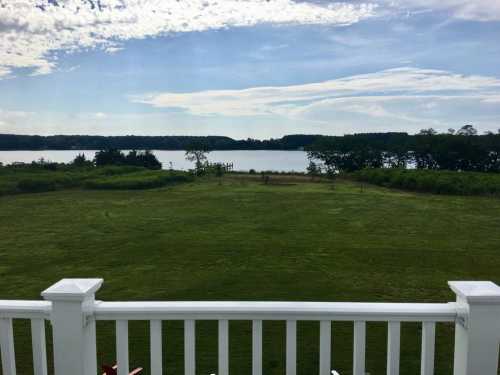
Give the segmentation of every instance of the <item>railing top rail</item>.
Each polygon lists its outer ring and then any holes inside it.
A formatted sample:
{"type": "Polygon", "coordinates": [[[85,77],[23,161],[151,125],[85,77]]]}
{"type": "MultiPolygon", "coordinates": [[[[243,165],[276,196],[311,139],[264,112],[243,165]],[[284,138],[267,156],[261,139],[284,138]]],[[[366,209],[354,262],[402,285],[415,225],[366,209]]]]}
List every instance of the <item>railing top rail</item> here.
{"type": "Polygon", "coordinates": [[[51,306],[51,302],[45,301],[14,300],[0,300],[0,318],[14,318],[21,319],[44,318],[48,319],[50,316],[51,306]]]}
{"type": "Polygon", "coordinates": [[[197,320],[215,320],[219,319],[238,320],[250,320],[254,319],[271,320],[325,320],[364,321],[419,321],[452,322],[456,320],[457,312],[456,303],[359,303],[303,302],[194,302],[190,301],[182,302],[103,302],[99,301],[95,303],[94,312],[97,320],[147,320],[151,319],[174,320],[192,319],[197,320]]]}

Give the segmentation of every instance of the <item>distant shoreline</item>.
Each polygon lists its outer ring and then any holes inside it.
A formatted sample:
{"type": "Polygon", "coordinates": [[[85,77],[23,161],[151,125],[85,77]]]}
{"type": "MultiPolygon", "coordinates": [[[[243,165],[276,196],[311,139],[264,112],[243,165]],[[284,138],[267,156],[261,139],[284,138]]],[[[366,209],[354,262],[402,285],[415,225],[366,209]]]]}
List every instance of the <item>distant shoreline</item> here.
{"type": "Polygon", "coordinates": [[[48,136],[26,135],[0,134],[0,151],[7,151],[11,150],[20,151],[67,150],[83,150],[118,149],[126,150],[137,149],[144,149],[168,151],[182,151],[190,148],[193,143],[202,144],[209,150],[218,151],[270,150],[301,150],[322,138],[326,138],[328,136],[316,135],[288,135],[278,139],[259,140],[255,139],[236,140],[226,136],[103,136],[81,135],[58,135],[48,136]]]}
{"type": "MultiPolygon", "coordinates": [[[[96,152],[106,148],[75,148],[61,149],[51,148],[29,149],[1,149],[0,147],[0,152],[11,152],[24,151],[28,152],[47,151],[62,151],[60,152],[69,151],[94,151],[96,152]]],[[[303,149],[211,149],[210,152],[218,152],[245,151],[252,152],[259,151],[276,151],[299,152],[307,152],[303,149]]],[[[138,150],[139,151],[145,150],[156,151],[176,151],[183,152],[187,149],[171,149],[149,148],[145,148],[137,147],[135,148],[117,148],[117,150],[124,151],[138,150]]]]}

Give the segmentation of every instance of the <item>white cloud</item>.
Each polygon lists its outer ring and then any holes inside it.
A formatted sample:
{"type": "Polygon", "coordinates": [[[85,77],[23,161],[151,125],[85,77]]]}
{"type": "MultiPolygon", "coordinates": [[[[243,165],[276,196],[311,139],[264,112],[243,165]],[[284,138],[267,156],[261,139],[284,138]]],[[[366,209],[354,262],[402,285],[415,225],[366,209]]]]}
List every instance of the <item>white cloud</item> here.
{"type": "Polygon", "coordinates": [[[6,67],[4,67],[0,65],[0,79],[2,79],[2,77],[6,77],[10,75],[11,71],[12,70],[6,67]]]}
{"type": "Polygon", "coordinates": [[[483,101],[484,103],[499,104],[500,104],[500,95],[496,96],[492,96],[484,98],[483,101]]]}
{"type": "MultiPolygon", "coordinates": [[[[396,97],[416,97],[423,96],[460,98],[468,95],[483,100],[497,96],[500,92],[500,79],[482,76],[465,76],[444,71],[409,68],[399,68],[374,73],[352,76],[323,82],[299,85],[278,87],[258,87],[239,90],[215,90],[187,93],[174,93],[170,92],[139,95],[131,98],[133,102],[146,104],[158,108],[180,108],[194,115],[251,116],[272,114],[293,117],[308,110],[319,104],[342,103],[338,100],[367,97],[377,98],[378,103],[396,97]]],[[[373,116],[382,117],[388,114],[380,107],[365,107],[366,103],[362,107],[344,106],[344,111],[358,112],[364,111],[373,116]]]]}
{"type": "MultiPolygon", "coordinates": [[[[470,92],[463,95],[442,95],[438,93],[409,94],[404,96],[400,93],[385,96],[367,95],[326,98],[299,105],[289,103],[280,105],[281,109],[268,115],[252,116],[198,116],[176,111],[129,112],[105,113],[105,120],[97,120],[95,112],[49,112],[43,111],[34,113],[10,112],[8,118],[0,113],[0,133],[31,134],[89,134],[112,135],[160,135],[164,134],[183,135],[224,135],[240,139],[250,137],[263,138],[280,137],[286,134],[308,133],[313,134],[340,134],[360,132],[379,132],[396,131],[417,132],[421,129],[431,127],[441,131],[471,123],[481,132],[488,131],[497,132],[500,122],[500,106],[496,103],[488,103],[484,100],[494,97],[489,94],[475,94],[470,92]]],[[[4,115],[9,111],[3,111],[4,115]]]]}
{"type": "Polygon", "coordinates": [[[34,75],[51,73],[56,67],[55,53],[62,50],[74,51],[99,47],[112,54],[120,49],[120,42],[130,39],[138,39],[178,32],[201,31],[236,26],[250,26],[260,23],[283,24],[309,24],[348,25],[373,16],[377,5],[364,3],[352,4],[335,2],[324,5],[290,0],[115,0],[65,0],[56,2],[51,0],[0,0],[0,76],[6,76],[13,68],[32,68],[34,75]]]}
{"type": "MultiPolygon", "coordinates": [[[[23,121],[27,119],[28,119],[31,114],[30,112],[5,110],[1,108],[0,109],[0,126],[3,127],[9,127],[13,124],[17,123],[19,121],[23,121]]],[[[0,128],[0,133],[2,129],[3,128],[0,128]]]]}
{"type": "Polygon", "coordinates": [[[0,108],[0,118],[6,120],[6,119],[10,119],[25,118],[32,114],[31,112],[19,111],[3,110],[5,109],[0,108]]]}
{"type": "Polygon", "coordinates": [[[110,46],[105,48],[105,52],[110,54],[114,54],[124,49],[123,48],[123,47],[110,46]]]}
{"type": "Polygon", "coordinates": [[[105,119],[107,118],[107,114],[106,114],[102,112],[98,112],[94,114],[94,116],[95,118],[100,120],[105,119]]]}
{"type": "Polygon", "coordinates": [[[396,7],[404,9],[410,9],[414,12],[431,11],[449,11],[452,17],[460,19],[478,21],[500,21],[500,1],[496,0],[376,0],[381,4],[392,8],[396,7]]]}

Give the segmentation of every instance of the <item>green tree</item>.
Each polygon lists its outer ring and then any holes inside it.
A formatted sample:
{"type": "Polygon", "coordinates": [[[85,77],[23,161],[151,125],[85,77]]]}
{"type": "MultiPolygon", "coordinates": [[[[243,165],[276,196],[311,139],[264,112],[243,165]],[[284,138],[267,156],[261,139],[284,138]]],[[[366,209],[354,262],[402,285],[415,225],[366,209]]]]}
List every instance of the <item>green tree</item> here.
{"type": "Polygon", "coordinates": [[[315,180],[313,179],[321,174],[321,166],[320,166],[312,159],[310,159],[307,168],[307,173],[311,178],[311,180],[315,180]]]}
{"type": "Polygon", "coordinates": [[[477,131],[474,127],[475,126],[468,124],[470,125],[465,125],[458,130],[456,134],[459,135],[469,136],[473,136],[477,135],[478,132],[477,131]]]}
{"type": "Polygon", "coordinates": [[[101,150],[95,153],[94,162],[96,166],[113,165],[125,165],[126,163],[125,155],[121,151],[117,149],[108,149],[104,150],[101,150]]]}
{"type": "Polygon", "coordinates": [[[193,142],[186,148],[185,155],[186,160],[190,161],[195,163],[195,169],[197,176],[203,173],[204,169],[203,167],[207,160],[207,156],[210,151],[206,143],[202,142],[193,142]]]}
{"type": "Polygon", "coordinates": [[[417,134],[420,135],[436,135],[437,133],[437,131],[436,130],[432,128],[427,128],[429,129],[423,129],[417,134]]]}
{"type": "Polygon", "coordinates": [[[142,152],[141,151],[131,150],[125,158],[125,163],[128,165],[143,167],[149,169],[158,170],[156,169],[161,169],[162,165],[156,157],[150,150],[146,150],[142,152]]]}
{"type": "Polygon", "coordinates": [[[92,160],[90,160],[86,159],[86,156],[82,153],[80,154],[78,154],[71,163],[73,166],[78,167],[89,167],[93,166],[93,164],[92,160]]]}

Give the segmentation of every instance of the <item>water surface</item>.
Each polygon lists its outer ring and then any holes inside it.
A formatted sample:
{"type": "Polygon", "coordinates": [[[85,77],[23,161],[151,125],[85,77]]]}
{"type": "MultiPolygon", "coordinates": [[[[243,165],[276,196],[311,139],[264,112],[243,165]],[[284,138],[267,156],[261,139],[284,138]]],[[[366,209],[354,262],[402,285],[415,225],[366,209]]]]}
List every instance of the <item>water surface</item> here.
{"type": "MultiPolygon", "coordinates": [[[[210,162],[214,162],[233,163],[235,171],[247,171],[251,169],[258,171],[269,170],[273,171],[298,172],[305,172],[307,165],[307,154],[303,151],[264,151],[214,151],[208,154],[208,158],[210,162]]],[[[54,162],[62,162],[67,163],[73,160],[77,154],[83,153],[88,158],[93,159],[96,150],[38,150],[36,151],[0,151],[0,162],[4,164],[10,164],[16,162],[30,163],[36,160],[43,159],[54,162]]],[[[174,169],[181,170],[193,169],[193,163],[186,160],[184,151],[172,151],[152,150],[162,164],[164,169],[170,168],[170,164],[174,169]]]]}

